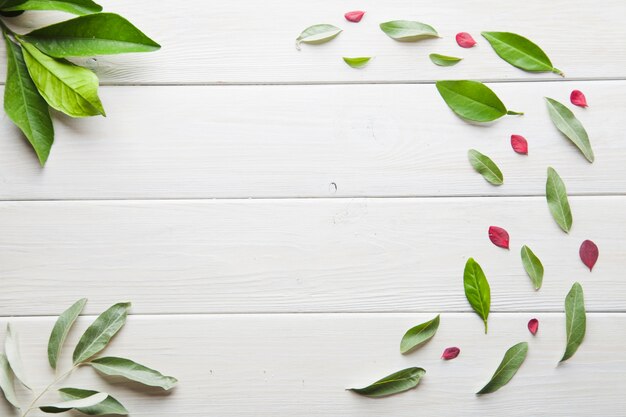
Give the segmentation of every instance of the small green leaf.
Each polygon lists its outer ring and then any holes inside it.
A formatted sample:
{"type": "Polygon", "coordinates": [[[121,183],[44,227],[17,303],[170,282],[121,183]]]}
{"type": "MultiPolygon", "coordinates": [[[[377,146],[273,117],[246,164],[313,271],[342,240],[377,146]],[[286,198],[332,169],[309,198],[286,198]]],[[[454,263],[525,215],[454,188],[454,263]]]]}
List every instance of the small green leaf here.
{"type": "Polygon", "coordinates": [[[553,72],[563,76],[562,72],[553,66],[549,58],[541,48],[526,38],[514,33],[506,32],[482,32],[483,37],[485,37],[499,56],[507,62],[516,67],[529,72],[553,72]]]}
{"type": "Polygon", "coordinates": [[[348,65],[353,68],[361,68],[365,66],[371,59],[371,57],[343,57],[344,62],[348,65]]]}
{"type": "Polygon", "coordinates": [[[320,44],[325,43],[333,39],[340,34],[343,30],[333,25],[327,24],[317,24],[307,28],[297,37],[296,42],[296,47],[299,51],[301,43],[314,44],[320,44]]]}
{"type": "Polygon", "coordinates": [[[88,299],[81,299],[74,304],[60,315],[54,326],[49,339],[48,348],[48,357],[50,365],[53,369],[56,369],[58,358],[63,345],[70,330],[83,309],[88,299]]]}
{"type": "Polygon", "coordinates": [[[41,51],[50,56],[58,58],[69,57],[77,57],[138,52],[148,52],[158,50],[161,46],[155,42],[124,18],[116,14],[108,13],[100,13],[79,17],[48,26],[31,32],[21,38],[34,45],[41,51]]]}
{"type": "Polygon", "coordinates": [[[492,393],[503,387],[505,385],[511,380],[521,366],[527,356],[528,348],[528,343],[525,342],[521,342],[508,349],[496,371],[489,382],[476,394],[478,395],[492,393]]]}
{"type": "Polygon", "coordinates": [[[584,303],[584,296],[582,286],[577,282],[574,283],[565,300],[566,328],[567,340],[565,352],[560,362],[566,361],[573,356],[581,344],[584,338],[586,330],[586,313],[584,303]]]}
{"type": "Polygon", "coordinates": [[[7,401],[16,408],[19,409],[20,407],[19,402],[16,395],[14,384],[14,375],[9,363],[5,354],[0,352],[0,389],[3,393],[7,401]]]}
{"type": "Polygon", "coordinates": [[[19,347],[19,340],[16,332],[9,323],[7,326],[7,331],[5,341],[5,353],[9,364],[15,376],[24,386],[30,390],[27,380],[19,347]]]}
{"type": "Polygon", "coordinates": [[[418,325],[408,330],[401,340],[400,350],[403,355],[421,346],[432,338],[436,334],[440,321],[440,315],[437,315],[434,319],[418,325]]]}
{"type": "Polygon", "coordinates": [[[78,343],[73,354],[73,361],[74,365],[82,363],[95,355],[104,349],[113,337],[124,325],[131,306],[131,303],[119,303],[114,305],[100,315],[84,333],[78,343]]]}
{"type": "Polygon", "coordinates": [[[61,11],[78,15],[82,15],[101,12],[102,11],[102,7],[90,0],[28,0],[18,2],[15,5],[3,8],[3,10],[11,11],[32,10],[52,10],[61,11]]]}
{"type": "Polygon", "coordinates": [[[98,393],[81,399],[66,401],[46,406],[39,407],[41,411],[48,413],[62,413],[74,409],[82,409],[94,406],[99,404],[106,400],[109,396],[105,393],[98,393]]]}
{"type": "Polygon", "coordinates": [[[449,56],[433,53],[429,55],[430,60],[435,64],[439,66],[453,66],[460,62],[463,59],[457,57],[449,56]]]}
{"type": "Polygon", "coordinates": [[[586,131],[582,124],[566,106],[557,101],[550,98],[546,97],[549,114],[552,121],[559,131],[563,133],[568,139],[576,145],[589,162],[593,162],[595,157],[586,131]]]}
{"type": "Polygon", "coordinates": [[[487,333],[488,329],[487,321],[490,310],[490,287],[485,275],[481,267],[473,258],[469,258],[465,265],[464,276],[464,288],[466,297],[473,309],[483,320],[485,329],[485,333],[487,333]]]}
{"type": "Polygon", "coordinates": [[[541,288],[544,273],[544,269],[542,264],[540,260],[532,251],[528,246],[524,245],[521,250],[521,256],[523,265],[535,288],[537,290],[541,288]]]}
{"type": "Polygon", "coordinates": [[[449,80],[445,81],[437,81],[436,86],[440,94],[448,106],[459,116],[465,119],[478,122],[488,122],[493,121],[507,114],[524,114],[519,112],[508,111],[503,103],[491,89],[481,82],[468,80],[449,80]]]}
{"type": "MultiPolygon", "coordinates": [[[[105,400],[93,406],[76,409],[81,413],[89,415],[128,415],[129,413],[122,404],[113,397],[109,395],[105,400]]],[[[96,391],[71,388],[63,388],[59,390],[59,394],[64,401],[70,401],[84,399],[100,393],[96,391]]]]}
{"type": "Polygon", "coordinates": [[[438,33],[432,26],[415,21],[399,20],[394,21],[390,21],[382,23],[380,25],[381,30],[394,40],[405,42],[412,42],[427,38],[435,38],[439,37],[438,33]]]}
{"type": "Polygon", "coordinates": [[[416,387],[426,372],[423,368],[413,367],[399,371],[379,380],[368,386],[363,388],[350,388],[349,390],[361,395],[375,398],[387,396],[403,392],[416,387]]]}
{"type": "Polygon", "coordinates": [[[494,185],[502,185],[504,180],[502,173],[498,167],[490,158],[476,150],[470,149],[468,152],[468,157],[470,162],[474,169],[478,172],[490,183],[494,185]]]}
{"type": "Polygon", "coordinates": [[[138,382],[145,385],[159,387],[168,390],[174,387],[178,382],[176,378],[169,376],[165,376],[155,370],[146,367],[128,359],[113,357],[105,357],[92,360],[88,364],[98,371],[106,375],[113,376],[120,376],[130,380],[138,382]]]}
{"type": "Polygon", "coordinates": [[[573,221],[572,213],[568,199],[565,185],[559,175],[553,168],[549,167],[546,185],[546,198],[551,214],[561,229],[567,233],[570,231],[573,221]]]}
{"type": "Polygon", "coordinates": [[[33,81],[40,93],[50,106],[72,117],[82,117],[100,115],[105,115],[104,109],[98,95],[98,78],[92,71],[75,65],[65,60],[59,60],[48,56],[39,51],[34,45],[22,41],[24,56],[28,70],[33,81]]]}

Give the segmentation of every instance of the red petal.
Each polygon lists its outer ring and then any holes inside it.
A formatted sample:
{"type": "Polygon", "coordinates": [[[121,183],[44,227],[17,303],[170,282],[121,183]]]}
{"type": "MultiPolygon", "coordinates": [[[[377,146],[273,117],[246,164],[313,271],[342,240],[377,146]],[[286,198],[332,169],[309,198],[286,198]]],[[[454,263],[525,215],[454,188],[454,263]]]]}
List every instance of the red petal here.
{"type": "Polygon", "coordinates": [[[504,248],[509,249],[509,236],[508,232],[504,229],[496,226],[490,226],[488,231],[489,237],[492,243],[497,246],[504,248]]]}
{"type": "Polygon", "coordinates": [[[456,40],[459,46],[463,47],[464,48],[470,48],[477,44],[476,43],[476,42],[470,34],[466,32],[461,32],[456,35],[456,40]]]}
{"type": "Polygon", "coordinates": [[[581,245],[579,251],[580,257],[582,261],[589,269],[591,271],[596,263],[599,255],[599,251],[596,244],[590,240],[585,240],[581,245]]]}
{"type": "Polygon", "coordinates": [[[522,136],[513,134],[515,135],[511,135],[511,145],[514,151],[520,154],[528,155],[528,143],[526,139],[522,136]]]}
{"type": "Polygon", "coordinates": [[[579,90],[573,90],[570,95],[570,99],[571,103],[577,106],[582,107],[588,107],[588,106],[585,95],[579,90]]]}
{"type": "Polygon", "coordinates": [[[352,11],[351,12],[347,12],[344,16],[348,21],[357,23],[360,22],[363,17],[365,13],[364,11],[352,11]]]}
{"type": "Polygon", "coordinates": [[[457,347],[449,347],[444,350],[444,351],[442,355],[442,359],[446,360],[450,360],[455,358],[459,355],[460,351],[461,350],[457,347]]]}
{"type": "Polygon", "coordinates": [[[538,330],[539,323],[538,319],[534,318],[528,322],[528,328],[530,332],[532,335],[536,335],[536,334],[538,330]]]}

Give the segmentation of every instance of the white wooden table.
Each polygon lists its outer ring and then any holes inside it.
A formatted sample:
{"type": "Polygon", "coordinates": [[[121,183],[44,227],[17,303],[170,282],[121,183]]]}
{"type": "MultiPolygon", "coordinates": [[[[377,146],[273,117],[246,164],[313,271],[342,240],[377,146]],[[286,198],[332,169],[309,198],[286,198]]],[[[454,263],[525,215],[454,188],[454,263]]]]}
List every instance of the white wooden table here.
{"type": "MultiPolygon", "coordinates": [[[[45,170],[5,115],[0,126],[0,322],[11,320],[20,331],[29,374],[38,388],[50,380],[44,349],[55,316],[81,296],[90,299],[80,329],[111,303],[132,300],[134,313],[107,353],[129,357],[178,377],[181,385],[170,395],[105,381],[81,371],[65,385],[107,390],[124,403],[134,416],[255,416],[622,416],[626,414],[626,278],[626,142],[623,135],[626,106],[626,3],[622,0],[480,1],[349,1],[227,0],[172,2],[102,0],[106,10],[122,13],[164,46],[159,53],[97,59],[88,63],[100,74],[107,119],[72,120],[56,115],[56,142],[45,170]],[[464,123],[450,112],[437,94],[433,80],[459,78],[486,80],[509,107],[527,112],[524,117],[507,117],[486,128],[464,123]],[[500,60],[478,33],[482,30],[506,30],[526,35],[539,44],[567,76],[525,73],[500,60]],[[543,95],[566,102],[572,88],[585,91],[591,107],[573,110],[588,129],[596,155],[593,166],[550,124],[543,95]],[[588,313],[588,334],[578,353],[564,365],[556,366],[564,348],[564,297],[574,280],[583,283],[588,313]],[[463,295],[462,273],[465,260],[472,255],[482,264],[492,285],[492,312],[488,336],[463,295]],[[417,390],[377,401],[344,392],[407,366],[423,366],[428,372],[417,390]],[[574,217],[573,231],[566,236],[551,218],[543,195],[547,165],[555,167],[568,185],[574,217]],[[474,394],[490,377],[508,346],[528,340],[530,355],[512,382],[496,394],[478,398],[474,394]],[[410,44],[396,43],[377,29],[380,22],[394,19],[420,20],[434,25],[445,38],[410,44]],[[437,314],[442,313],[441,329],[429,345],[406,357],[399,354],[399,340],[406,329],[437,314]],[[346,30],[333,42],[296,51],[293,40],[302,29],[314,23],[334,23],[346,30]],[[505,173],[505,186],[493,188],[471,169],[466,156],[468,148],[477,148],[497,161],[505,173]],[[547,268],[542,290],[534,292],[519,260],[519,247],[529,244],[547,268]],[[600,248],[600,260],[591,274],[578,259],[578,248],[583,239],[593,239],[600,248]],[[512,251],[500,250],[486,239],[489,225],[505,226],[512,236],[512,251]],[[435,67],[427,57],[432,52],[464,56],[465,60],[454,68],[435,67]],[[530,141],[530,156],[519,156],[510,149],[509,135],[522,134],[530,141]],[[342,63],[341,56],[375,55],[367,69],[353,70],[342,63]],[[475,49],[461,50],[453,40],[458,31],[470,31],[480,43],[475,49]],[[343,21],[343,13],[356,8],[369,12],[359,25],[343,21]],[[446,346],[460,346],[462,353],[455,361],[445,362],[438,357],[446,346]],[[540,332],[532,338],[525,325],[532,316],[540,319],[540,332]]],[[[21,22],[36,27],[51,16],[30,12],[21,22]]],[[[0,405],[1,416],[12,416],[10,408],[0,405]]],[[[68,346],[81,334],[76,328],[68,346]]]]}

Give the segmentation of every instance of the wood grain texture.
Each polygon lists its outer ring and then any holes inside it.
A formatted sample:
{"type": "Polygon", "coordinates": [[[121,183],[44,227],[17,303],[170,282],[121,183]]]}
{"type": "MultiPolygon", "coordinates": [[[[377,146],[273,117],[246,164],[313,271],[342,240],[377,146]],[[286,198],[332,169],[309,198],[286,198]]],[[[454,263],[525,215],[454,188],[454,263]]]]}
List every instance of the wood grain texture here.
{"type": "MultiPolygon", "coordinates": [[[[135,384],[112,380],[103,381],[89,369],[81,369],[61,386],[101,389],[114,395],[136,416],[154,417],[185,416],[255,417],[261,414],[283,417],[296,415],[319,416],[415,416],[415,412],[432,417],[456,415],[483,417],[512,416],[622,416],[626,405],[625,390],[626,354],[622,346],[621,330],[626,324],[626,317],[621,314],[589,314],[587,336],[577,354],[565,364],[556,366],[564,348],[565,320],[563,314],[538,314],[540,329],[536,337],[531,336],[525,326],[531,314],[494,314],[490,319],[490,335],[483,335],[480,320],[472,314],[448,314],[442,314],[439,332],[429,343],[411,355],[403,356],[399,353],[400,337],[410,326],[432,318],[432,314],[233,315],[133,317],[104,354],[128,357],[179,378],[181,384],[169,395],[162,395],[159,389],[144,389],[135,384]],[[376,400],[360,397],[343,389],[366,385],[392,372],[410,366],[422,366],[428,371],[417,389],[394,397],[376,400]],[[473,394],[491,377],[507,348],[520,341],[529,341],[528,358],[510,383],[496,393],[478,398],[473,394]],[[462,352],[457,359],[447,362],[440,359],[443,348],[458,345],[462,352]]],[[[10,319],[21,334],[24,356],[31,381],[38,390],[51,379],[43,342],[52,326],[53,318],[10,319]]],[[[69,340],[60,369],[67,368],[72,347],[89,320],[82,318],[69,340]]],[[[7,417],[14,417],[4,405],[0,403],[0,412],[7,417]]]]}

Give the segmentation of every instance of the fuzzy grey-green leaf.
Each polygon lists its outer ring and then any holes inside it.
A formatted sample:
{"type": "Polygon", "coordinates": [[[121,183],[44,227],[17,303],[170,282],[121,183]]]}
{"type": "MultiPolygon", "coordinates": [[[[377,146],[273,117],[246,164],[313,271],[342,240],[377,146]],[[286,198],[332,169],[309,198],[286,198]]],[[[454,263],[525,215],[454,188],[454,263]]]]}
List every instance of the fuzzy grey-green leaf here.
{"type": "Polygon", "coordinates": [[[382,23],[380,25],[381,30],[390,37],[395,40],[403,42],[412,42],[427,38],[435,38],[439,36],[436,30],[431,26],[417,21],[396,20],[382,23]]]}
{"type": "Polygon", "coordinates": [[[566,361],[574,355],[583,341],[586,330],[586,314],[584,302],[584,296],[582,286],[577,282],[575,282],[566,297],[565,302],[566,326],[566,349],[560,362],[566,361]]]}
{"type": "Polygon", "coordinates": [[[521,250],[521,257],[523,265],[535,288],[537,290],[541,288],[544,273],[544,269],[542,264],[540,260],[533,252],[528,246],[524,245],[521,250]]]}
{"type": "Polygon", "coordinates": [[[502,173],[496,164],[487,156],[474,149],[470,149],[468,152],[468,158],[473,168],[478,172],[490,183],[494,185],[502,185],[504,180],[502,173]]]}
{"type": "Polygon", "coordinates": [[[411,367],[397,372],[387,376],[364,388],[350,388],[349,390],[361,395],[374,398],[383,397],[403,392],[416,387],[426,372],[423,368],[411,367]]]}
{"type": "Polygon", "coordinates": [[[43,406],[39,407],[41,411],[48,413],[60,413],[68,411],[74,409],[81,409],[91,407],[101,403],[108,398],[108,394],[104,393],[97,393],[95,394],[84,398],[65,401],[51,405],[43,406]]]}
{"type": "Polygon", "coordinates": [[[168,390],[174,387],[178,382],[176,378],[169,376],[164,376],[159,372],[139,364],[129,359],[114,357],[105,357],[94,359],[88,364],[101,373],[111,376],[120,376],[133,381],[141,383],[145,385],[159,387],[168,390]]]}
{"type": "Polygon", "coordinates": [[[348,65],[353,68],[361,68],[365,66],[371,59],[371,57],[343,57],[344,62],[348,65]]]}
{"type": "Polygon", "coordinates": [[[15,390],[14,381],[14,375],[12,371],[6,356],[4,353],[0,352],[0,389],[3,393],[5,398],[10,404],[19,409],[20,407],[15,390]]]}
{"type": "Polygon", "coordinates": [[[581,122],[575,116],[565,105],[553,99],[546,97],[547,106],[551,120],[560,132],[568,138],[571,142],[575,144],[584,156],[589,162],[593,163],[595,158],[593,150],[587,133],[581,122]]]}
{"type": "Polygon", "coordinates": [[[486,277],[481,267],[473,258],[469,258],[466,263],[464,271],[464,279],[463,277],[465,295],[468,301],[476,313],[482,318],[484,323],[485,333],[488,331],[488,326],[487,322],[490,310],[490,287],[486,277]]]}
{"type": "Polygon", "coordinates": [[[315,44],[320,44],[325,43],[333,39],[341,33],[342,29],[330,24],[317,24],[307,28],[297,37],[296,42],[296,48],[300,50],[300,43],[315,44]]]}
{"type": "Polygon", "coordinates": [[[540,47],[528,39],[520,35],[508,32],[482,32],[483,37],[488,41],[498,55],[507,62],[512,65],[523,70],[531,72],[553,72],[560,75],[564,74],[553,66],[549,58],[540,47]]]}
{"type": "Polygon", "coordinates": [[[528,343],[524,342],[521,342],[508,349],[496,371],[489,382],[476,394],[478,395],[492,393],[498,390],[509,382],[517,372],[526,358],[528,350],[528,343]]]}
{"type": "Polygon", "coordinates": [[[568,199],[566,188],[564,183],[556,171],[551,167],[549,167],[547,172],[546,193],[546,197],[550,212],[561,229],[567,233],[570,231],[573,221],[572,213],[568,199]]]}
{"type": "MultiPolygon", "coordinates": [[[[76,410],[84,414],[100,416],[101,415],[127,415],[129,414],[125,407],[117,400],[113,397],[109,395],[105,400],[95,405],[89,407],[79,408],[76,410]]],[[[63,388],[59,390],[59,394],[64,401],[70,401],[84,399],[100,393],[96,391],[73,388],[63,388]]]]}
{"type": "Polygon", "coordinates": [[[467,120],[479,122],[490,122],[508,114],[513,114],[520,115],[524,113],[509,111],[498,97],[491,89],[481,82],[469,80],[443,80],[436,82],[436,88],[448,106],[459,116],[467,120]]]}
{"type": "Polygon", "coordinates": [[[433,53],[429,55],[430,60],[436,65],[441,66],[453,66],[459,63],[462,59],[457,57],[449,56],[433,53]]]}
{"type": "Polygon", "coordinates": [[[9,364],[17,380],[23,384],[26,388],[30,389],[24,368],[19,345],[19,338],[17,333],[10,323],[7,326],[5,342],[5,353],[9,364]]]}
{"type": "Polygon", "coordinates": [[[434,319],[420,324],[408,330],[403,337],[401,341],[400,348],[401,353],[405,354],[421,346],[432,338],[436,333],[438,329],[440,321],[440,315],[437,315],[434,319]]]}
{"type": "Polygon", "coordinates": [[[54,326],[49,339],[48,348],[48,357],[50,366],[55,370],[60,352],[68,334],[76,320],[82,311],[88,299],[81,299],[74,304],[60,315],[54,326]]]}

